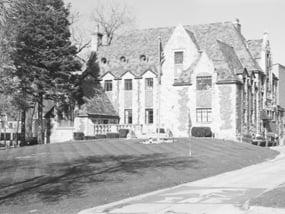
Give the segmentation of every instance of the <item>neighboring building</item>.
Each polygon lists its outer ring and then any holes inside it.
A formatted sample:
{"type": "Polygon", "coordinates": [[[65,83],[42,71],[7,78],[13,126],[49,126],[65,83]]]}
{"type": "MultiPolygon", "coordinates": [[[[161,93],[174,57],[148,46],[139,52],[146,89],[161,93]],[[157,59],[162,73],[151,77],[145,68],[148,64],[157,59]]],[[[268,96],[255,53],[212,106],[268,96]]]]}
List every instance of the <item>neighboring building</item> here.
{"type": "Polygon", "coordinates": [[[0,143],[6,140],[9,141],[16,140],[17,138],[18,137],[18,141],[20,138],[20,136],[21,122],[16,120],[16,118],[13,118],[8,116],[4,114],[5,115],[1,115],[0,120],[0,143]],[[18,134],[18,136],[16,134],[17,132],[18,134]]]}
{"type": "Polygon", "coordinates": [[[275,83],[277,87],[276,92],[277,90],[277,99],[276,101],[280,110],[281,113],[278,116],[280,117],[277,117],[280,122],[279,123],[280,136],[283,137],[284,137],[284,133],[285,127],[284,128],[285,122],[284,112],[285,110],[285,71],[285,66],[284,66],[280,64],[274,64],[273,67],[273,72],[276,79],[275,83]]]}
{"type": "Polygon", "coordinates": [[[236,23],[227,22],[190,26],[179,25],[176,27],[139,30],[124,34],[114,39],[111,45],[107,46],[102,45],[102,35],[98,34],[93,37],[92,50],[97,52],[101,75],[101,84],[119,116],[121,125],[142,126],[141,132],[135,134],[139,136],[153,132],[157,129],[159,123],[161,127],[171,130],[175,137],[184,137],[188,135],[190,127],[209,126],[217,138],[239,140],[244,136],[275,136],[278,132],[274,126],[274,118],[279,114],[277,106],[278,80],[272,71],[272,59],[269,40],[266,33],[260,40],[246,40],[241,32],[241,26],[237,19],[236,23]],[[157,37],[161,38],[164,51],[164,61],[162,68],[161,86],[158,84],[159,46],[157,37]]]}
{"type": "Polygon", "coordinates": [[[285,98],[284,100],[285,94],[285,66],[280,64],[274,64],[273,67],[273,72],[276,77],[279,81],[277,81],[277,102],[280,106],[284,108],[285,106],[285,98]]]}

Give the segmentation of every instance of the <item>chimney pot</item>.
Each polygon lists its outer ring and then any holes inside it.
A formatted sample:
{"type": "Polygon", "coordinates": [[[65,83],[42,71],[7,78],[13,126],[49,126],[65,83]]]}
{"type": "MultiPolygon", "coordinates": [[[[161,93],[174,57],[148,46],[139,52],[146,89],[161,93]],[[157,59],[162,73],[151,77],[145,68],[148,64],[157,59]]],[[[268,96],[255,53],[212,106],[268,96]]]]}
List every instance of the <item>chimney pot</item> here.
{"type": "Polygon", "coordinates": [[[240,22],[238,18],[237,19],[236,17],[235,22],[234,24],[239,33],[241,33],[241,26],[240,22]]]}

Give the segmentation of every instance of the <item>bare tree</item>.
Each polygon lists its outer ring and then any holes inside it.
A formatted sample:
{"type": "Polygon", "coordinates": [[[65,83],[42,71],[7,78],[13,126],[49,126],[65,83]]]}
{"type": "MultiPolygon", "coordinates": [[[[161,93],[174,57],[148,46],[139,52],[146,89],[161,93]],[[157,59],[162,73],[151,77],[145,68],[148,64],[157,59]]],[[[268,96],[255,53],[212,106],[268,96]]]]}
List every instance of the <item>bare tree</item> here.
{"type": "Polygon", "coordinates": [[[130,8],[130,6],[124,3],[115,2],[111,0],[107,1],[104,1],[104,5],[101,1],[99,1],[97,6],[92,14],[91,18],[92,20],[95,24],[95,26],[99,26],[99,28],[103,31],[102,33],[107,36],[106,37],[106,41],[107,45],[110,45],[114,37],[114,35],[119,33],[124,30],[125,30],[134,24],[135,18],[132,14],[130,8]]]}
{"type": "Polygon", "coordinates": [[[70,3],[69,8],[71,11],[69,17],[69,21],[71,25],[70,24],[71,40],[72,44],[76,46],[77,48],[77,57],[85,63],[88,57],[89,56],[85,56],[88,48],[90,47],[91,41],[85,28],[86,28],[82,22],[80,13],[72,8],[70,3]]]}

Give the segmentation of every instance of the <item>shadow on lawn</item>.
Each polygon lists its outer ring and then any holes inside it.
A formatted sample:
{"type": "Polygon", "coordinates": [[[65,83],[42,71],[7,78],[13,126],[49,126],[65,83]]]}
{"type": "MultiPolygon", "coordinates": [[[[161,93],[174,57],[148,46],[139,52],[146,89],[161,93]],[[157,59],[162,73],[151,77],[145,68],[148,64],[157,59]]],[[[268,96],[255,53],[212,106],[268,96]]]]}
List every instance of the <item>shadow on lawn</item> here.
{"type": "Polygon", "coordinates": [[[5,187],[1,188],[2,194],[0,194],[0,205],[25,204],[31,202],[31,199],[34,202],[55,203],[66,198],[81,197],[85,197],[86,192],[88,189],[89,185],[96,185],[100,186],[100,184],[107,185],[113,183],[119,183],[124,182],[124,178],[129,175],[134,175],[141,176],[148,170],[153,171],[154,176],[160,173],[162,174],[164,169],[170,167],[177,170],[184,169],[195,169],[203,167],[203,163],[195,159],[189,159],[189,157],[174,157],[166,154],[156,153],[157,154],[137,155],[132,155],[110,156],[106,155],[102,156],[91,156],[80,159],[76,159],[71,162],[49,164],[45,166],[44,174],[40,176],[21,182],[15,183],[5,187]]]}

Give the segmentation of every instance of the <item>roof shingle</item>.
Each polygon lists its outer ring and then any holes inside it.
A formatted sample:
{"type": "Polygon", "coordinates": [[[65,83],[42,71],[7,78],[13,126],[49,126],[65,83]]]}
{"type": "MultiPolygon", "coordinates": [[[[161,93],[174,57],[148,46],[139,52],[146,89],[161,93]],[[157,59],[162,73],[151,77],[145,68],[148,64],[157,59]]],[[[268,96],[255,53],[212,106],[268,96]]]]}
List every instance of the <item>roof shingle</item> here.
{"type": "Polygon", "coordinates": [[[254,59],[258,59],[261,58],[261,54],[263,41],[262,39],[258,39],[254,40],[249,40],[247,41],[249,49],[251,53],[254,58],[254,59]]]}
{"type": "MultiPolygon", "coordinates": [[[[244,67],[249,71],[261,70],[260,66],[258,65],[247,46],[247,42],[239,31],[235,27],[233,23],[229,22],[221,22],[219,23],[215,23],[189,26],[189,25],[184,26],[187,33],[196,46],[198,50],[204,51],[214,63],[216,69],[228,73],[227,75],[221,75],[225,78],[241,72],[244,67]]],[[[108,66],[101,67],[101,75],[109,71],[117,78],[119,78],[127,71],[131,71],[136,77],[140,77],[145,71],[145,69],[149,69],[156,73],[156,66],[158,63],[158,37],[161,37],[163,46],[167,43],[174,30],[174,27],[170,27],[166,28],[155,28],[140,30],[136,30],[115,38],[110,46],[104,46],[99,49],[99,58],[106,57],[109,62],[108,66]],[[139,61],[142,54],[146,55],[148,59],[148,62],[142,66],[139,61]],[[128,61],[127,65],[122,65],[119,60],[121,56],[125,56],[128,61]]],[[[188,72],[194,67],[190,65],[191,69],[187,69],[182,73],[181,80],[183,82],[189,82],[189,76],[188,72]]]]}

